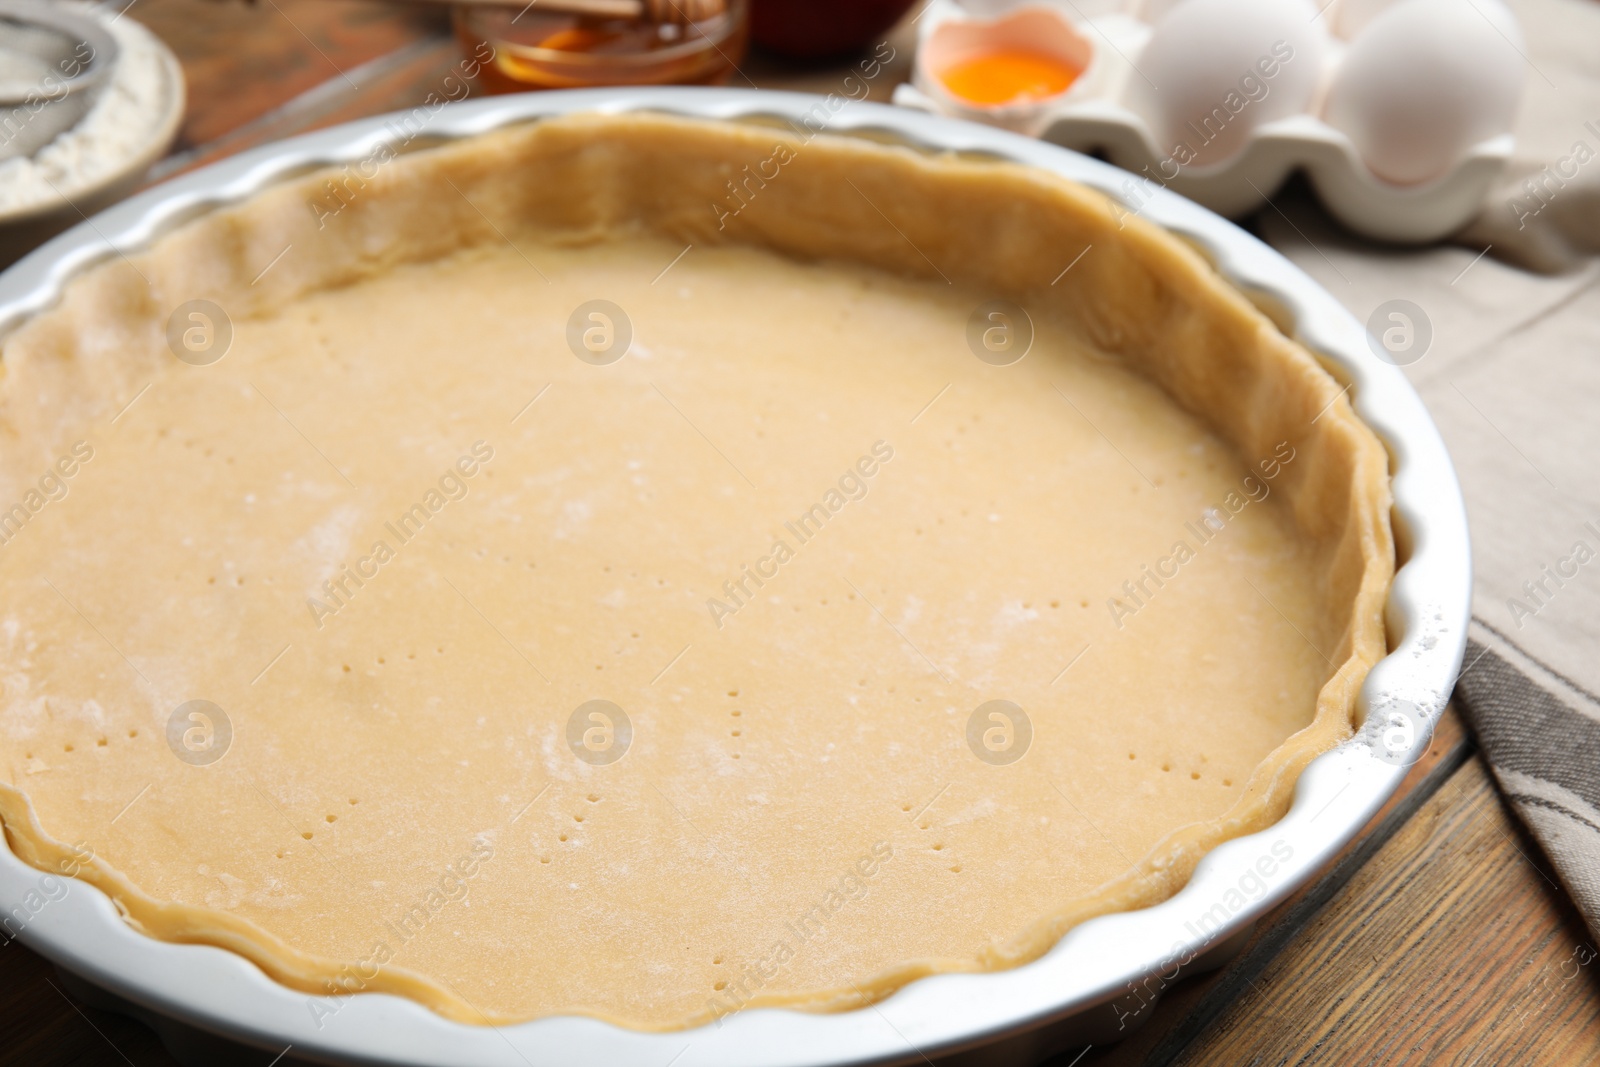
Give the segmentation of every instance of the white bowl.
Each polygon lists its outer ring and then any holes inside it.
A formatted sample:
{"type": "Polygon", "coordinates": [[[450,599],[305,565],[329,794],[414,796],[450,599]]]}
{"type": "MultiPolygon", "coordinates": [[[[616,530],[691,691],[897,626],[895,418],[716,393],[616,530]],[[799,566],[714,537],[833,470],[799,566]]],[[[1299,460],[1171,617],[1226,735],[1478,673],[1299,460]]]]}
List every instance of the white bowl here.
{"type": "Polygon", "coordinates": [[[117,58],[118,48],[116,40],[96,19],[35,0],[0,0],[0,21],[12,28],[1,32],[13,37],[17,52],[44,66],[46,72],[36,81],[26,78],[0,83],[0,161],[17,156],[29,156],[81,119],[103,87],[117,58]]]}
{"type": "MultiPolygon", "coordinates": [[[[1371,817],[1424,752],[1460,668],[1469,616],[1471,580],[1467,525],[1457,480],[1437,429],[1399,369],[1373,356],[1363,326],[1330,295],[1283,257],[1230,223],[1173,193],[1157,189],[1141,207],[1141,215],[1187,238],[1350,385],[1354,407],[1390,449],[1400,566],[1386,606],[1392,653],[1373,668],[1361,692],[1365,723],[1355,739],[1315,760],[1300,777],[1291,811],[1270,829],[1223,844],[1205,857],[1184,890],[1156,907],[1095,918],[1075,928],[1038,961],[1000,973],[943,975],[916,981],[875,1007],[836,1014],[751,1009],[697,1030],[641,1034],[586,1018],[554,1017],[497,1029],[452,1023],[411,1001],[383,994],[317,999],[275,983],[243,958],[219,948],[156,942],[127,927],[108,898],[87,884],[64,880],[67,890],[37,907],[42,874],[0,848],[0,912],[21,914],[20,938],[60,967],[158,1016],[268,1050],[340,1063],[630,1067],[766,1067],[913,1062],[971,1049],[973,1058],[1019,1065],[1073,1043],[1110,1041],[1149,1016],[1148,1001],[1171,980],[1176,960],[1195,955],[1185,974],[1228,955],[1259,918],[1313,876],[1371,817]],[[1292,851],[1260,895],[1234,908],[1238,887],[1275,843],[1292,851]],[[1209,937],[1195,933],[1201,916],[1227,916],[1209,937]]],[[[433,114],[417,143],[461,138],[515,123],[578,111],[661,111],[697,117],[810,123],[827,113],[829,131],[891,139],[928,149],[979,153],[1036,166],[1118,196],[1125,173],[1070,151],[996,129],[878,105],[789,93],[701,88],[625,88],[525,94],[450,105],[433,114]]],[[[142,193],[62,235],[0,275],[0,335],[57,300],[66,281],[101,261],[142,247],[194,217],[322,165],[360,160],[405,127],[382,115],[258,148],[142,193]]]]}
{"type": "MultiPolygon", "coordinates": [[[[178,134],[185,112],[186,88],[182,67],[169,48],[133,18],[115,20],[110,12],[71,0],[43,5],[56,10],[58,18],[100,25],[102,34],[117,43],[113,54],[108,56],[98,94],[108,92],[117,75],[115,64],[130,62],[129,49],[137,48],[143,61],[154,61],[161,84],[159,113],[152,114],[148,135],[108,167],[60,186],[57,195],[0,206],[0,266],[5,266],[52,237],[132,192],[144,179],[151,167],[164,156],[178,134]]],[[[48,145],[40,145],[29,154],[47,150],[48,145]]]]}

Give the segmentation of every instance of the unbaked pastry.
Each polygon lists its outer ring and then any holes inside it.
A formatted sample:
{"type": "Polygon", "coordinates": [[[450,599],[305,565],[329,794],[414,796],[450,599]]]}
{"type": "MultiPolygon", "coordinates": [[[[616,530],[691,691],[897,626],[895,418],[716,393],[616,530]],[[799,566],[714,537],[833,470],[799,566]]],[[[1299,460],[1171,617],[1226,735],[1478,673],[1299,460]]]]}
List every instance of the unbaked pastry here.
{"type": "Polygon", "coordinates": [[[852,1009],[930,973],[1002,969],[1036,958],[1077,922],[1170,897],[1209,848],[1278,819],[1306,762],[1350,735],[1358,685],[1386,647],[1380,610],[1394,569],[1385,451],[1320,365],[1181,241],[1073,183],[1034,169],[837,137],[646,114],[544,121],[283,184],[89,271],[5,342],[0,480],[4,695],[0,715],[0,809],[11,849],[40,868],[77,870],[150,937],[230,947],[308,998],[319,1018],[356,991],[396,992],[469,1024],[578,1012],[649,1030],[690,1026],[751,1005],[852,1009]],[[1031,332],[1021,360],[979,358],[989,328],[1031,332]]]}

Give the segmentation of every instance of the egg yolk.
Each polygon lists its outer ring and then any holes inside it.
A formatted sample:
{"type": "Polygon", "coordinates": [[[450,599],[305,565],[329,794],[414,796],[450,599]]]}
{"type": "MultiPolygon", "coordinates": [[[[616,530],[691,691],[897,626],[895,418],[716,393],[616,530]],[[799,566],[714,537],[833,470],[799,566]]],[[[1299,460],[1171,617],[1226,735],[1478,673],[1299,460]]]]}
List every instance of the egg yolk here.
{"type": "Polygon", "coordinates": [[[1059,59],[1038,53],[1019,50],[1002,50],[980,55],[954,64],[941,73],[940,78],[951,93],[973,103],[990,105],[1041,100],[1061,93],[1072,84],[1081,71],[1059,59]]]}

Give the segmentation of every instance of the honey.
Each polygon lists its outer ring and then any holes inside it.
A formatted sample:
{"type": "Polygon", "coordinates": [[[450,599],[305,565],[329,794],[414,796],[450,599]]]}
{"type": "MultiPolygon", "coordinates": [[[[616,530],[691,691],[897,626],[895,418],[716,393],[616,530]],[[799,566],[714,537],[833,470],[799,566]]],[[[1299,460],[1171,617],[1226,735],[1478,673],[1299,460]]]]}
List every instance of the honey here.
{"type": "Polygon", "coordinates": [[[748,0],[730,0],[722,14],[686,25],[565,13],[539,9],[533,5],[520,11],[510,7],[458,6],[453,14],[456,34],[470,54],[488,44],[495,56],[481,67],[480,81],[490,93],[616,85],[678,84],[683,85],[713,85],[726,83],[746,54],[748,43],[748,0]]]}

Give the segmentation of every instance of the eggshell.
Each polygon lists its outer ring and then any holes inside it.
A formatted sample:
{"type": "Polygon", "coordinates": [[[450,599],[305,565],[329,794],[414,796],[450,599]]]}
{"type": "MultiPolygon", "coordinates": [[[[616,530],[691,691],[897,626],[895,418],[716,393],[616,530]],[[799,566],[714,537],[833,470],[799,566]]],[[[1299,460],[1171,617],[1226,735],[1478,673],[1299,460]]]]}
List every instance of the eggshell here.
{"type": "Polygon", "coordinates": [[[1442,176],[1461,160],[1474,145],[1511,129],[1525,76],[1522,37],[1515,18],[1500,0],[1402,0],[1378,15],[1354,38],[1330,86],[1324,111],[1326,122],[1348,135],[1368,167],[1382,179],[1395,184],[1420,184],[1442,176]]]}
{"type": "Polygon", "coordinates": [[[1053,59],[1081,74],[1087,71],[1094,57],[1094,48],[1087,38],[1069,21],[1053,9],[1029,6],[992,21],[976,19],[952,20],[940,24],[922,43],[919,56],[923,69],[933,76],[933,84],[943,89],[942,77],[950,68],[983,55],[1006,51],[1031,52],[1053,59]]]}
{"type": "Polygon", "coordinates": [[[1145,24],[1153,25],[1158,22],[1184,0],[1145,0],[1139,5],[1138,16],[1145,24]]]}
{"type": "Polygon", "coordinates": [[[1381,13],[1394,5],[1398,0],[1337,0],[1332,15],[1334,35],[1348,42],[1356,36],[1381,13]]]}
{"type": "Polygon", "coordinates": [[[1071,21],[1053,9],[1029,5],[995,20],[957,19],[944,21],[925,36],[916,56],[913,79],[919,90],[938,101],[945,110],[962,118],[973,119],[1036,135],[1052,103],[1092,83],[1096,51],[1092,43],[1071,21]],[[942,78],[951,67],[985,54],[1008,50],[1037,53],[1080,72],[1078,78],[1059,95],[1044,99],[988,104],[975,103],[950,91],[942,78]]]}
{"type": "Polygon", "coordinates": [[[1203,166],[1223,161],[1237,153],[1261,123],[1309,110],[1319,81],[1326,39],[1311,0],[1182,0],[1155,23],[1149,40],[1136,62],[1136,92],[1161,145],[1181,165],[1203,166]]]}

